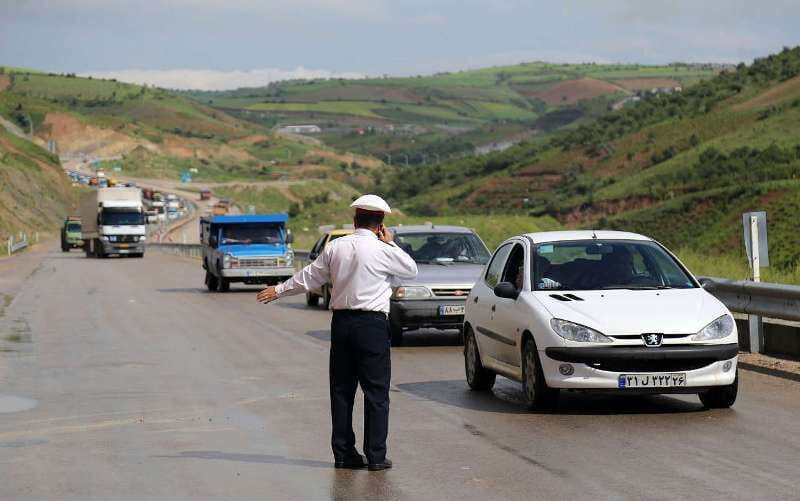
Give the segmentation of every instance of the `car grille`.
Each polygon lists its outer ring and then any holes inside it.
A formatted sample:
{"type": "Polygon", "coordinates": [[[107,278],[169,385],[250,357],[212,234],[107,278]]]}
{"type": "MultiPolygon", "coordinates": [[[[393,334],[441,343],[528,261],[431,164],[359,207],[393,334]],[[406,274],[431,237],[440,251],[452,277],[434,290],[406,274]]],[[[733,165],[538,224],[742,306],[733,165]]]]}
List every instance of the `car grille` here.
{"type": "Polygon", "coordinates": [[[600,370],[615,372],[629,373],[640,372],[679,372],[695,370],[705,367],[714,363],[714,359],[667,359],[663,360],[613,360],[590,363],[586,363],[591,367],[600,370]]]}
{"type": "Polygon", "coordinates": [[[269,267],[273,267],[278,265],[278,257],[260,257],[258,258],[243,258],[238,259],[238,263],[239,267],[246,268],[269,267]]]}
{"type": "Polygon", "coordinates": [[[470,294],[471,287],[432,287],[431,290],[435,297],[461,298],[465,298],[470,294]]]}
{"type": "Polygon", "coordinates": [[[140,236],[136,235],[117,235],[115,240],[114,241],[114,242],[119,243],[129,243],[138,242],[140,236]]]}

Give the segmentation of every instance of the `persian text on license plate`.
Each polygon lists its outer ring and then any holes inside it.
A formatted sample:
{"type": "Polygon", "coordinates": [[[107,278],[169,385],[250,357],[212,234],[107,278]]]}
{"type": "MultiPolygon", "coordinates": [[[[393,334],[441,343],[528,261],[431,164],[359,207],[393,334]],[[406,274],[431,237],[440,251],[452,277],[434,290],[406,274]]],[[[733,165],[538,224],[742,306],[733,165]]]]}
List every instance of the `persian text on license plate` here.
{"type": "Polygon", "coordinates": [[[633,388],[658,388],[683,387],[687,385],[686,377],[686,373],[662,373],[658,374],[624,374],[619,376],[618,381],[618,386],[620,389],[633,388]]]}
{"type": "Polygon", "coordinates": [[[266,271],[252,270],[248,270],[246,276],[249,277],[255,277],[268,276],[270,272],[266,271]]]}
{"type": "Polygon", "coordinates": [[[465,305],[439,305],[439,316],[460,315],[464,315],[465,311],[465,305]]]}

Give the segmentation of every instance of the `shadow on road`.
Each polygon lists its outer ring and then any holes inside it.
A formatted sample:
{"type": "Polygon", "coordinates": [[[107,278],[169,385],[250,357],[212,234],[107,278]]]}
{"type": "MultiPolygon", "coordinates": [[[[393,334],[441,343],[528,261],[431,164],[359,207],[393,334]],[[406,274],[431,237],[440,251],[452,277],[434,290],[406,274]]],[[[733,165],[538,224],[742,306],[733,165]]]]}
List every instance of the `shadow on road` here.
{"type": "Polygon", "coordinates": [[[537,414],[579,415],[667,414],[699,412],[704,410],[699,402],[693,403],[666,395],[623,395],[571,392],[562,392],[556,411],[529,411],[525,409],[521,385],[499,378],[492,391],[471,391],[464,380],[445,380],[398,384],[397,388],[416,397],[472,410],[516,414],[528,413],[537,414]]]}
{"type": "MultiPolygon", "coordinates": [[[[450,331],[446,332],[438,331],[426,331],[428,332],[408,333],[404,334],[404,342],[402,347],[397,347],[391,348],[394,350],[417,347],[438,346],[457,346],[461,344],[461,334],[457,331],[450,331]]],[[[306,335],[323,342],[329,343],[331,339],[330,330],[318,330],[314,331],[309,331],[305,333],[306,335]]]]}
{"type": "Polygon", "coordinates": [[[162,288],[156,289],[157,292],[164,293],[187,293],[210,294],[217,294],[221,295],[247,293],[256,294],[262,289],[231,289],[230,291],[223,293],[208,291],[206,287],[201,286],[201,287],[170,288],[162,288]]]}
{"type": "Polygon", "coordinates": [[[289,458],[280,455],[258,454],[230,453],[219,451],[182,451],[178,455],[166,456],[155,456],[161,458],[201,459],[230,461],[265,464],[273,464],[310,467],[319,468],[333,468],[333,463],[321,461],[303,459],[289,458]]]}

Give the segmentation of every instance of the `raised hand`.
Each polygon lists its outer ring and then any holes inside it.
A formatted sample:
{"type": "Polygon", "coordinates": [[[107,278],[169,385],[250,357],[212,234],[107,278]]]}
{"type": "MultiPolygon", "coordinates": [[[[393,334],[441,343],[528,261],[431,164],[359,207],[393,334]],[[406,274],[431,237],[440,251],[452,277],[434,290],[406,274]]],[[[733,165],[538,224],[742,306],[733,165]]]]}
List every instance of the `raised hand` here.
{"type": "Polygon", "coordinates": [[[276,286],[269,286],[264,289],[257,294],[257,301],[264,304],[267,304],[277,299],[278,299],[278,295],[276,291],[276,286]]]}

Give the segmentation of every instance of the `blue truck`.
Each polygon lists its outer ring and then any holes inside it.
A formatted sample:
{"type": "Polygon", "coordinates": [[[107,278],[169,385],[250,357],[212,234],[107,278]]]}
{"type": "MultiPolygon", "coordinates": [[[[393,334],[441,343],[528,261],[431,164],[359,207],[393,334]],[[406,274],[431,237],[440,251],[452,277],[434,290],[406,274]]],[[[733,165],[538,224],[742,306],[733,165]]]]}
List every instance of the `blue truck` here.
{"type": "Polygon", "coordinates": [[[291,277],[294,272],[294,254],[291,246],[293,236],[286,226],[288,219],[287,214],[263,214],[259,215],[218,215],[200,218],[200,233],[203,250],[203,267],[205,271],[205,283],[209,291],[227,292],[233,282],[274,285],[291,277]]]}

